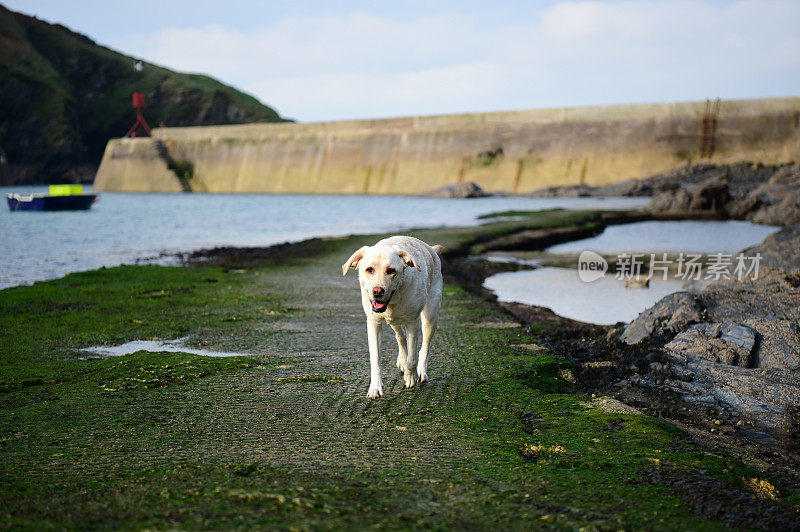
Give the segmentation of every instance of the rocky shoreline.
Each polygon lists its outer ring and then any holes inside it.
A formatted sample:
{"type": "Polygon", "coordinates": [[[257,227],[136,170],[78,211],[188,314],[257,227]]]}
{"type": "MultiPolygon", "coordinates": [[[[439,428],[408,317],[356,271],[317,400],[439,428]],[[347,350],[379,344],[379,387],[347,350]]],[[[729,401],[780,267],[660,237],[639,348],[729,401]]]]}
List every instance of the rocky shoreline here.
{"type": "Polygon", "coordinates": [[[671,215],[677,217],[709,218],[747,220],[762,224],[787,226],[800,222],[800,166],[796,163],[771,166],[746,162],[737,164],[723,165],[699,164],[646,178],[629,180],[613,185],[598,187],[586,185],[573,185],[543,188],[529,193],[513,194],[506,192],[487,192],[475,183],[467,182],[450,185],[426,192],[422,196],[440,198],[471,198],[491,196],[511,196],[545,198],[568,197],[632,197],[643,196],[652,198],[648,210],[655,215],[671,215]]]}
{"type": "MultiPolygon", "coordinates": [[[[800,434],[800,165],[792,164],[773,166],[745,163],[731,165],[695,165],[645,179],[636,179],[605,187],[573,186],[552,187],[525,194],[531,197],[652,196],[648,210],[654,218],[706,218],[748,220],[757,223],[785,226],[783,230],[767,238],[762,244],[743,252],[748,256],[760,255],[761,276],[754,280],[723,279],[695,292],[679,292],[666,297],[631,322],[608,332],[609,345],[642,346],[638,359],[647,361],[613,384],[619,397],[632,398],[631,387],[646,395],[677,396],[690,407],[712,412],[713,422],[722,424],[721,417],[746,436],[764,441],[778,440],[793,448],[800,434]]],[[[537,242],[579,236],[568,231],[563,234],[507,235],[493,249],[518,250],[537,249],[537,242]]],[[[525,305],[502,304],[521,319],[547,320],[564,326],[564,320],[545,309],[525,310],[525,305]]],[[[441,197],[478,197],[486,194],[473,184],[462,184],[436,192],[441,197]]],[[[567,330],[589,332],[593,328],[572,326],[567,330]]],[[[473,279],[464,283],[474,288],[480,284],[473,279]]]]}
{"type": "Polygon", "coordinates": [[[767,432],[758,437],[781,438],[792,445],[800,434],[800,343],[800,274],[797,264],[800,247],[800,226],[795,225],[767,238],[763,244],[746,251],[748,255],[762,254],[768,258],[757,279],[722,279],[694,293],[678,292],[663,299],[632,322],[615,331],[620,342],[634,346],[648,339],[656,339],[666,357],[666,363],[652,363],[630,380],[637,385],[657,390],[667,389],[679,395],[691,405],[722,410],[730,421],[744,430],[767,432]]]}
{"type": "MultiPolygon", "coordinates": [[[[669,420],[700,439],[725,447],[742,459],[757,462],[766,470],[788,474],[800,483],[800,407],[800,228],[798,223],[768,237],[761,245],[744,251],[748,255],[762,254],[761,272],[756,280],[723,279],[695,292],[678,292],[664,298],[630,323],[609,327],[580,323],[554,314],[551,310],[514,303],[496,302],[501,308],[549,337],[548,347],[574,362],[577,379],[588,392],[607,393],[654,416],[669,420]]],[[[521,267],[469,257],[449,256],[445,262],[449,274],[457,283],[495,302],[495,295],[482,287],[483,279],[495,273],[521,267]]],[[[501,249],[542,249],[563,231],[554,230],[552,236],[545,231],[532,240],[523,234],[509,235],[498,240],[501,249]]]]}
{"type": "Polygon", "coordinates": [[[789,225],[800,222],[800,166],[796,163],[771,166],[747,162],[727,165],[702,164],[684,167],[677,170],[642,179],[634,179],[610,186],[594,187],[583,185],[556,187],[541,189],[525,195],[531,197],[575,197],[646,196],[653,197],[648,209],[654,213],[705,213],[724,219],[739,219],[774,225],[789,225]]]}

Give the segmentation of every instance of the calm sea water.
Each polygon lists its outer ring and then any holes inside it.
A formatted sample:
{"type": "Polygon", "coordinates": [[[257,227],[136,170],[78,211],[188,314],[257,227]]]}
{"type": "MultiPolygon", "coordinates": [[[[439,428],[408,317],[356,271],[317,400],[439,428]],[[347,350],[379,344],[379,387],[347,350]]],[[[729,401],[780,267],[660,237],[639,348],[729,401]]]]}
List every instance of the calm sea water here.
{"type": "Polygon", "coordinates": [[[601,234],[591,238],[567,242],[550,247],[546,251],[553,253],[579,253],[585,250],[590,250],[606,255],[641,252],[648,253],[701,253],[705,254],[720,253],[737,253],[745,248],[759,244],[768,236],[780,230],[778,226],[760,225],[745,221],[687,221],[648,221],[607,227],[601,234]]]}
{"type": "MultiPolygon", "coordinates": [[[[499,300],[546,307],[563,316],[580,321],[604,325],[631,321],[641,312],[668,294],[684,289],[684,280],[653,278],[648,288],[629,288],[612,274],[591,283],[580,281],[576,261],[576,269],[544,267],[528,271],[502,273],[486,278],[484,286],[495,292],[499,300]]],[[[623,253],[668,253],[733,254],[760,243],[769,235],[778,231],[779,227],[753,224],[745,221],[649,221],[607,227],[600,235],[587,239],[568,242],[550,247],[546,251],[553,253],[579,253],[585,250],[591,250],[604,255],[614,256],[623,253]]]]}
{"type": "MultiPolygon", "coordinates": [[[[452,226],[476,224],[478,215],[510,209],[589,208],[621,209],[642,208],[649,202],[649,198],[487,198],[456,200],[393,196],[218,194],[148,194],[102,193],[99,202],[89,211],[63,212],[10,212],[4,204],[0,209],[0,289],[59,277],[72,272],[154,259],[161,256],[216,246],[264,246],[318,236],[335,236],[364,233],[400,231],[421,227],[452,226]]],[[[0,187],[0,193],[15,192],[46,192],[46,187],[0,187]]]]}
{"type": "Polygon", "coordinates": [[[508,301],[549,308],[557,314],[575,320],[593,324],[610,325],[619,322],[628,322],[636,318],[638,314],[667,295],[682,289],[685,282],[679,280],[654,278],[648,288],[626,288],[623,282],[616,280],[612,274],[592,283],[585,283],[580,280],[576,269],[552,267],[543,267],[534,270],[500,273],[485,279],[484,287],[494,291],[500,301],[508,301]]]}

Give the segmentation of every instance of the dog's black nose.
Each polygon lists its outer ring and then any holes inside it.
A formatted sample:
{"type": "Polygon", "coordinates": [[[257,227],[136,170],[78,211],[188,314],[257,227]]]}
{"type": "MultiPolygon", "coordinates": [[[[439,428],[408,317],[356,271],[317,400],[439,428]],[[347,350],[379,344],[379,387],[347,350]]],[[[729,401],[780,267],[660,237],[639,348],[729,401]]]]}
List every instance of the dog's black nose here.
{"type": "Polygon", "coordinates": [[[374,298],[379,298],[383,296],[385,292],[383,288],[379,287],[374,287],[372,293],[374,298]]]}

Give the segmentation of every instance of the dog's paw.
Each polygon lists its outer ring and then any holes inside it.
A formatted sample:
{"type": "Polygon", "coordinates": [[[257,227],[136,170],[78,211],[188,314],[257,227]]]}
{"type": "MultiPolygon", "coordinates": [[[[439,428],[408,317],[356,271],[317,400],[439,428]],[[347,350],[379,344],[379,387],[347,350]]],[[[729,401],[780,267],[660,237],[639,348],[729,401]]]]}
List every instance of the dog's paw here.
{"type": "Polygon", "coordinates": [[[420,384],[429,380],[426,370],[420,370],[418,367],[418,383],[421,383],[420,384]]]}
{"type": "Polygon", "coordinates": [[[370,388],[366,396],[367,398],[372,399],[383,397],[382,387],[378,386],[379,387],[370,387],[370,388]]]}
{"type": "Polygon", "coordinates": [[[418,380],[418,375],[416,369],[409,371],[407,368],[404,372],[404,380],[406,388],[410,388],[417,384],[418,380]]]}
{"type": "Polygon", "coordinates": [[[406,371],[405,370],[406,363],[406,359],[399,356],[398,357],[396,363],[396,367],[402,372],[406,371]]]}

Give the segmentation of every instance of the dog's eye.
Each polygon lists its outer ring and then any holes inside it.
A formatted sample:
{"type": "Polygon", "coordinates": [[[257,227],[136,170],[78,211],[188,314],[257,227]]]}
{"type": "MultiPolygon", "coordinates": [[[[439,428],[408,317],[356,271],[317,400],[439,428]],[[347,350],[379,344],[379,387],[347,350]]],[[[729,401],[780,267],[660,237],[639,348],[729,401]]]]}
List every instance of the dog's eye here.
{"type": "Polygon", "coordinates": [[[368,267],[365,269],[366,273],[372,274],[373,272],[374,274],[374,268],[372,267],[368,267]]]}
{"type": "Polygon", "coordinates": [[[397,271],[393,268],[390,267],[386,269],[386,273],[387,275],[391,275],[395,273],[397,271]]]}

